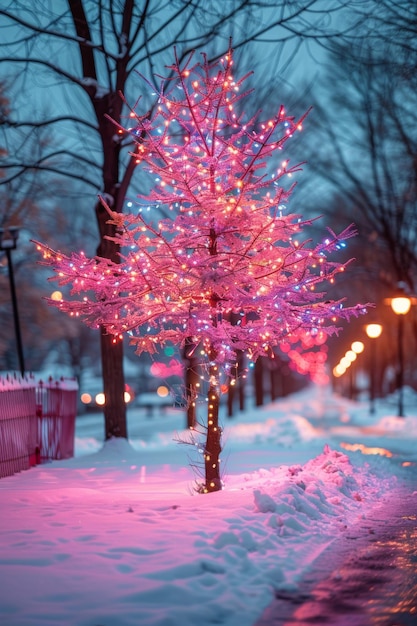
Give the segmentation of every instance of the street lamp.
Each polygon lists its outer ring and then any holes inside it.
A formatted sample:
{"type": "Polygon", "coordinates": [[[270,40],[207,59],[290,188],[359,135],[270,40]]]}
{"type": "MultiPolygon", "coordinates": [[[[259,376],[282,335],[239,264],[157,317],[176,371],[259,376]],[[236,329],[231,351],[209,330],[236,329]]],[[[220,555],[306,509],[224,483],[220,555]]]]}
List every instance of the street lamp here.
{"type": "Polygon", "coordinates": [[[19,232],[19,227],[11,226],[6,229],[0,228],[0,250],[5,252],[7,257],[10,288],[12,302],[15,334],[20,371],[22,376],[24,376],[25,370],[21,335],[18,310],[13,268],[11,254],[12,250],[16,249],[19,232]]]}
{"type": "MultiPolygon", "coordinates": [[[[376,358],[376,346],[374,341],[371,341],[370,364],[370,414],[375,414],[375,380],[376,358]]],[[[377,338],[381,335],[382,331],[382,325],[375,323],[370,323],[365,326],[365,331],[368,337],[372,340],[377,338]]]]}
{"type": "Polygon", "coordinates": [[[356,359],[358,355],[362,353],[364,349],[364,344],[360,341],[354,341],[351,345],[350,349],[345,356],[349,356],[352,365],[350,375],[350,396],[353,400],[356,396],[355,391],[356,382],[354,374],[354,366],[353,364],[356,359]]]}
{"type": "Polygon", "coordinates": [[[404,375],[404,349],[403,345],[404,325],[404,317],[409,311],[414,300],[406,296],[402,289],[397,296],[385,300],[386,303],[390,304],[393,311],[398,317],[398,325],[397,329],[398,335],[398,360],[397,381],[397,385],[399,396],[398,413],[398,417],[404,417],[403,391],[404,375]]]}
{"type": "Polygon", "coordinates": [[[351,345],[351,350],[357,354],[359,354],[363,352],[364,350],[364,343],[361,341],[354,341],[351,345]]]}

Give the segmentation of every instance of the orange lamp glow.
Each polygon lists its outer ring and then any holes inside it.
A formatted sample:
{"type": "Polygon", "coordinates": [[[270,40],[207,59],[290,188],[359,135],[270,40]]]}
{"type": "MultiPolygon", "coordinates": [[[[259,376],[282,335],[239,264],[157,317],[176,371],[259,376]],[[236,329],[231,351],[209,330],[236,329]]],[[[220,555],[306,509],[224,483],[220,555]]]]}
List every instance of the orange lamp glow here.
{"type": "Polygon", "coordinates": [[[381,335],[382,331],[382,325],[375,323],[371,323],[367,325],[366,324],[365,331],[366,333],[369,338],[377,338],[381,335]]]}
{"type": "Polygon", "coordinates": [[[363,342],[359,341],[354,341],[351,346],[352,351],[353,351],[357,354],[358,354],[362,353],[364,349],[364,345],[363,342]]]}
{"type": "Polygon", "coordinates": [[[410,309],[411,305],[411,299],[405,296],[396,297],[391,299],[391,307],[395,314],[400,315],[404,315],[408,313],[410,309]]]}

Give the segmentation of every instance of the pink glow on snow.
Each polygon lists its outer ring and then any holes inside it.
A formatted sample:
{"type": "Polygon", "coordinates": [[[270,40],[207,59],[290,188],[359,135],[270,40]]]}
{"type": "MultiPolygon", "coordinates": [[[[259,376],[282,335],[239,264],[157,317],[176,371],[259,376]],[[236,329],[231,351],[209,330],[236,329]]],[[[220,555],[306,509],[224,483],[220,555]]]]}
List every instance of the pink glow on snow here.
{"type": "Polygon", "coordinates": [[[338,541],[376,510],[383,516],[390,494],[401,486],[401,473],[414,471],[385,457],[338,449],[339,428],[345,436],[348,426],[339,422],[339,414],[350,413],[350,442],[363,442],[364,449],[374,447],[390,449],[392,441],[411,463],[417,435],[417,416],[406,417],[400,426],[387,410],[369,420],[368,407],[334,397],[325,390],[311,389],[262,408],[252,409],[225,422],[226,454],[223,491],[203,496],[193,493],[194,476],[188,464],[189,447],[176,444],[174,438],[183,435],[184,415],[178,410],[151,419],[134,410],[129,411],[129,430],[135,434],[130,441],[112,440],[103,447],[99,439],[102,423],[87,414],[77,421],[76,458],[47,464],[0,481],[0,622],[8,626],[97,626],[177,625],[188,626],[222,623],[228,626],[252,626],[273,597],[275,590],[292,591],[328,545],[336,554],[338,541]]]}

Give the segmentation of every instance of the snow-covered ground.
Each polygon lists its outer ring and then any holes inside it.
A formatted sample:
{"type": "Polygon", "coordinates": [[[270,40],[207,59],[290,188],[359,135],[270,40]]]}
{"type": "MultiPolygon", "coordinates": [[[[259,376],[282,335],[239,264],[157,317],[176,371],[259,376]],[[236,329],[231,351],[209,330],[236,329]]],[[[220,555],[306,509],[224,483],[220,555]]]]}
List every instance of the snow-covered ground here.
{"type": "Polygon", "coordinates": [[[195,477],[191,467],[198,450],[174,441],[186,437],[184,414],[176,410],[149,418],[136,408],[129,411],[130,440],[112,440],[102,445],[102,416],[85,414],[77,420],[75,459],[55,462],[0,480],[0,623],[6,626],[190,626],[214,624],[253,626],[277,590],[294,590],[319,555],[332,543],[336,553],[339,539],[378,509],[389,515],[388,501],[401,488],[409,489],[410,504],[417,511],[417,496],[409,479],[416,476],[417,402],[411,393],[406,398],[407,418],[397,418],[395,403],[378,402],[376,415],[370,416],[368,403],[354,403],[333,395],[330,390],[311,387],[295,395],[224,420],[224,491],[203,496],[194,492],[195,477]]]}

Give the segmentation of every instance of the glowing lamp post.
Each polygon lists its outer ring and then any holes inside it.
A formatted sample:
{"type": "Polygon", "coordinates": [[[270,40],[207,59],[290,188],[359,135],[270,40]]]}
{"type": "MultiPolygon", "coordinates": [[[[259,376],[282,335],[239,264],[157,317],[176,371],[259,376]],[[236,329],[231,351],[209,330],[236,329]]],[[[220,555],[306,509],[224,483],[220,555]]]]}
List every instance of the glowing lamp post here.
{"type": "MultiPolygon", "coordinates": [[[[370,412],[372,415],[375,411],[375,380],[376,358],[376,346],[374,341],[371,341],[370,364],[370,412]]],[[[377,339],[381,335],[382,331],[382,325],[375,323],[371,323],[365,326],[365,331],[368,337],[372,340],[377,339]]]]}
{"type": "Polygon", "coordinates": [[[382,327],[380,324],[372,323],[367,325],[366,324],[365,330],[368,337],[374,339],[372,338],[377,338],[381,335],[382,331],[382,327]]]}
{"type": "Polygon", "coordinates": [[[362,353],[364,349],[364,344],[360,341],[355,341],[351,344],[351,348],[346,353],[345,357],[349,358],[351,363],[350,380],[350,397],[354,400],[355,392],[354,369],[353,365],[354,361],[356,361],[358,354],[362,353]]]}
{"type": "Polygon", "coordinates": [[[22,342],[20,328],[16,293],[11,253],[12,250],[16,249],[19,232],[19,227],[11,227],[6,229],[0,228],[0,250],[5,252],[7,257],[10,288],[12,302],[15,333],[16,342],[18,357],[20,372],[23,377],[25,372],[24,362],[22,342]]]}
{"type": "Polygon", "coordinates": [[[400,315],[404,315],[408,313],[410,309],[411,305],[411,299],[407,297],[402,296],[396,297],[391,299],[391,306],[395,314],[400,315]]]}
{"type": "Polygon", "coordinates": [[[363,352],[364,350],[364,343],[360,341],[354,341],[351,346],[351,350],[357,355],[363,352]]]}
{"type": "Polygon", "coordinates": [[[404,317],[409,311],[411,307],[412,301],[411,299],[404,295],[400,295],[393,298],[389,299],[389,303],[393,311],[398,317],[398,360],[397,383],[399,396],[398,413],[398,417],[404,417],[403,391],[404,375],[404,352],[403,345],[404,323],[404,317]]]}

